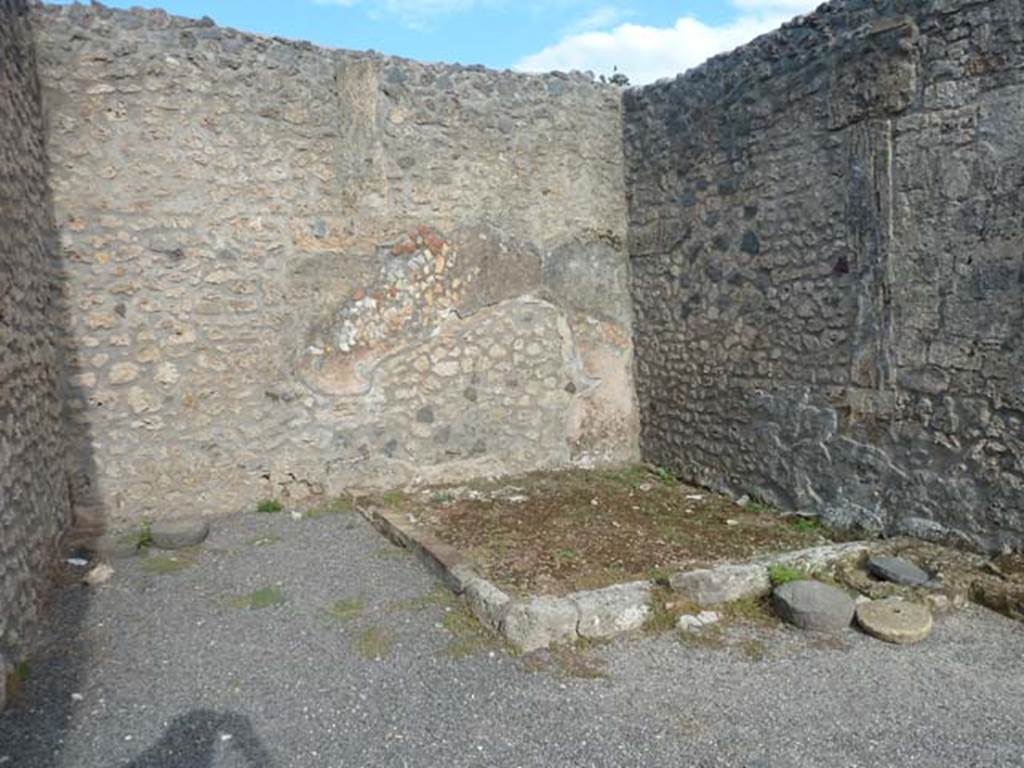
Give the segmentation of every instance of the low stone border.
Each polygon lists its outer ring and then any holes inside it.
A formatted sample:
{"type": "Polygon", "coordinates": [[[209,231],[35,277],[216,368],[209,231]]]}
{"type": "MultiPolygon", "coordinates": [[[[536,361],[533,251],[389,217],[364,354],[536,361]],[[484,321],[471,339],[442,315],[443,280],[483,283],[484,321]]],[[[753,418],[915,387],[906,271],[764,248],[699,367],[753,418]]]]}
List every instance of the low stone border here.
{"type": "Polygon", "coordinates": [[[711,607],[742,599],[762,597],[770,593],[772,588],[769,572],[770,566],[777,564],[806,569],[812,571],[826,567],[839,560],[866,552],[870,549],[866,542],[852,542],[791,551],[760,557],[747,563],[722,565],[707,569],[699,569],[678,573],[670,578],[670,585],[674,591],[681,593],[702,607],[711,607]]]}
{"type": "MultiPolygon", "coordinates": [[[[452,547],[419,527],[405,515],[394,511],[370,508],[361,511],[370,522],[392,542],[413,552],[455,592],[465,598],[474,616],[483,624],[500,633],[522,653],[578,639],[604,638],[639,629],[649,616],[653,581],[637,581],[613,585],[606,588],[576,592],[562,597],[513,598],[474,571],[469,562],[452,547]]],[[[825,566],[839,559],[867,551],[866,542],[819,547],[767,556],[748,563],[683,572],[670,578],[671,587],[704,607],[746,598],[764,596],[772,590],[767,568],[776,563],[813,568],[825,566]]]]}

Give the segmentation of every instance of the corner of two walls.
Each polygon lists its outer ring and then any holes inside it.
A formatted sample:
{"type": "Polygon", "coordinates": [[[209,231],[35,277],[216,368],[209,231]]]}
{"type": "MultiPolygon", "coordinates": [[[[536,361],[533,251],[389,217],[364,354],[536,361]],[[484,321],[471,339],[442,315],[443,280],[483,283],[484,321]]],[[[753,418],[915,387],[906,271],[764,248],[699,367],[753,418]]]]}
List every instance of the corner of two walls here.
{"type": "Polygon", "coordinates": [[[119,11],[96,6],[45,6],[35,10],[57,222],[69,271],[72,344],[70,409],[93,446],[75,473],[79,518],[97,528],[149,515],[224,514],[267,496],[294,499],[361,486],[384,486],[558,467],[636,461],[639,431],[634,389],[619,91],[578,76],[533,76],[419,63],[259,37],[151,11],[119,11]]]}
{"type": "MultiPolygon", "coordinates": [[[[0,687],[5,686],[5,664],[18,660],[29,645],[48,577],[70,517],[59,369],[65,318],[52,207],[47,187],[47,170],[40,91],[26,2],[19,0],[0,0],[0,687]]],[[[5,697],[0,689],[0,708],[5,697]]]]}
{"type": "Polygon", "coordinates": [[[228,512],[265,495],[292,497],[344,489],[637,459],[634,347],[644,456],[707,485],[820,512],[833,522],[994,547],[1022,544],[1022,252],[1021,9],[1009,0],[860,3],[840,1],[671,82],[625,92],[624,111],[617,91],[574,76],[535,77],[406,61],[257,37],[155,12],[72,6],[36,10],[57,225],[69,271],[73,357],[70,408],[90,450],[74,474],[77,504],[117,521],[152,515],[228,512]]]}
{"type": "Polygon", "coordinates": [[[881,3],[840,1],[670,82],[626,92],[625,127],[638,386],[644,456],[711,487],[756,494],[783,507],[818,511],[833,523],[963,543],[988,550],[1024,546],[1024,96],[1024,10],[1014,0],[891,0],[881,3]]]}

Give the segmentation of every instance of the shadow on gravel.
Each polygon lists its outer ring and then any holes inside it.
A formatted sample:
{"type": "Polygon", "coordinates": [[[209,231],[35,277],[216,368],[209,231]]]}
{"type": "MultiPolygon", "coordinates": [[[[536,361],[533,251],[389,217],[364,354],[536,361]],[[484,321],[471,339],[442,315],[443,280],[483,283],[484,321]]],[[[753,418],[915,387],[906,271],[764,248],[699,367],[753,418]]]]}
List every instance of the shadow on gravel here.
{"type": "Polygon", "coordinates": [[[174,719],[160,740],[132,761],[126,764],[123,768],[212,768],[219,748],[237,751],[245,760],[244,764],[253,768],[269,768],[273,765],[270,756],[255,733],[248,717],[230,712],[223,713],[211,710],[195,709],[174,719]]]}
{"type": "MultiPolygon", "coordinates": [[[[56,373],[52,384],[56,392],[39,392],[38,402],[60,401],[65,456],[26,455],[27,464],[12,464],[3,458],[3,471],[30,471],[39,485],[55,474],[52,462],[70,465],[67,476],[59,478],[70,498],[71,521],[62,541],[51,540],[46,556],[54,559],[52,592],[41,591],[44,602],[37,625],[17,639],[16,647],[0,647],[12,661],[21,662],[8,708],[0,717],[0,765],[4,768],[47,768],[60,765],[65,736],[76,713],[74,695],[87,674],[88,645],[83,639],[90,599],[89,589],[80,583],[82,572],[71,572],[59,562],[64,544],[77,544],[80,530],[95,534],[103,529],[104,513],[96,492],[96,466],[90,429],[85,419],[72,418],[71,395],[85,397],[85,393],[71,386],[71,376],[82,369],[77,352],[73,349],[70,296],[66,289],[67,267],[58,227],[51,188],[39,180],[52,178],[46,146],[45,95],[38,74],[38,59],[31,16],[34,3],[23,0],[0,0],[0,94],[11,92],[24,95],[24,109],[0,121],[0,143],[5,151],[28,154],[27,164],[5,163],[5,168],[31,167],[37,155],[44,167],[39,177],[26,179],[32,199],[9,206],[10,195],[0,201],[0,228],[15,228],[20,234],[12,242],[42,247],[41,258],[31,264],[32,274],[22,275],[33,285],[45,287],[44,317],[36,319],[30,307],[25,333],[30,333],[31,367],[45,366],[46,355],[53,351],[56,373]],[[37,209],[38,219],[18,215],[27,205],[37,209]]],[[[24,430],[50,429],[48,404],[45,421],[30,404],[23,413],[18,402],[11,413],[24,430]]],[[[17,518],[27,500],[2,498],[0,507],[9,506],[3,513],[17,518]]],[[[27,556],[41,583],[45,575],[41,554],[34,549],[27,556]]],[[[0,578],[9,564],[16,576],[21,566],[17,559],[0,565],[0,578]]],[[[50,512],[56,514],[60,494],[54,491],[50,512]]],[[[15,177],[11,188],[16,196],[25,190],[15,177]]],[[[5,252],[0,270],[9,266],[5,252]]]]}
{"type": "Polygon", "coordinates": [[[62,754],[66,732],[75,715],[76,705],[71,695],[78,691],[87,673],[85,668],[89,653],[88,643],[81,636],[80,629],[85,623],[90,601],[88,588],[79,583],[67,585],[56,592],[54,604],[49,609],[42,640],[27,664],[27,677],[8,709],[0,717],[0,768],[56,768],[63,765],[62,754]]]}

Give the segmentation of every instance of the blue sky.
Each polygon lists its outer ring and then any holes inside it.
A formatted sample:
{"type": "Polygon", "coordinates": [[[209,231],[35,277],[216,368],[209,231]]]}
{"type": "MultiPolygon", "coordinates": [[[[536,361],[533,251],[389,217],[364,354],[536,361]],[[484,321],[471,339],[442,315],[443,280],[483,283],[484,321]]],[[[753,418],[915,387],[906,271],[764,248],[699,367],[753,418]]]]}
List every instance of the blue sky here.
{"type": "Polygon", "coordinates": [[[819,3],[808,0],[131,0],[113,0],[109,5],[161,7],[180,16],[210,16],[219,24],[261,33],[307,40],[327,46],[378,51],[428,61],[446,61],[534,71],[581,69],[609,75],[616,66],[640,84],[690,68],[715,53],[731,49],[797,15],[811,10],[819,3]]]}

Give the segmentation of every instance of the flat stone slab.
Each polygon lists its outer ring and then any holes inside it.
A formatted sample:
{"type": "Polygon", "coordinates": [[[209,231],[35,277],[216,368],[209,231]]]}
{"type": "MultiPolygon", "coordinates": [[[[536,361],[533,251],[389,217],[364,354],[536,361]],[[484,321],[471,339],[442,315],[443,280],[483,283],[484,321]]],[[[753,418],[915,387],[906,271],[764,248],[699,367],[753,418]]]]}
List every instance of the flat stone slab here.
{"type": "Polygon", "coordinates": [[[915,587],[930,586],[933,582],[932,576],[907,559],[897,557],[875,556],[868,559],[867,564],[867,571],[877,578],[898,584],[915,587]]]}
{"type": "Polygon", "coordinates": [[[650,612],[649,604],[651,584],[645,581],[621,584],[597,590],[577,592],[569,596],[575,602],[578,613],[577,632],[581,638],[596,638],[609,637],[641,628],[650,612]]]}
{"type": "Polygon", "coordinates": [[[758,597],[770,593],[771,585],[768,570],[765,566],[757,564],[741,564],[737,565],[725,565],[710,569],[701,569],[679,573],[672,576],[669,583],[673,590],[687,597],[702,607],[710,607],[750,597],[758,597]]]}
{"type": "Polygon", "coordinates": [[[521,651],[525,653],[547,647],[553,644],[576,639],[579,614],[575,602],[569,598],[540,597],[524,602],[514,602],[508,608],[501,623],[501,631],[509,641],[521,651]]]}
{"type": "Polygon", "coordinates": [[[860,554],[868,548],[864,542],[851,542],[840,544],[832,544],[800,550],[765,555],[746,563],[730,564],[678,573],[670,577],[670,587],[703,607],[712,607],[737,600],[762,597],[772,592],[769,569],[772,564],[781,564],[804,568],[810,571],[827,567],[838,560],[860,554]]]}
{"type": "Polygon", "coordinates": [[[849,626],[854,616],[855,602],[847,593],[840,589],[814,580],[801,580],[787,583],[775,588],[773,595],[773,605],[778,615],[787,622],[803,629],[822,632],[837,632],[849,626]]]}
{"type": "Polygon", "coordinates": [[[153,546],[161,549],[172,550],[179,549],[200,544],[207,538],[210,528],[208,520],[200,519],[178,519],[155,522],[150,526],[150,539],[153,546]]]}
{"type": "Polygon", "coordinates": [[[922,641],[931,633],[933,626],[932,614],[927,607],[921,604],[891,598],[863,603],[857,606],[856,613],[857,622],[866,633],[883,641],[898,644],[910,644],[922,641]]]}

